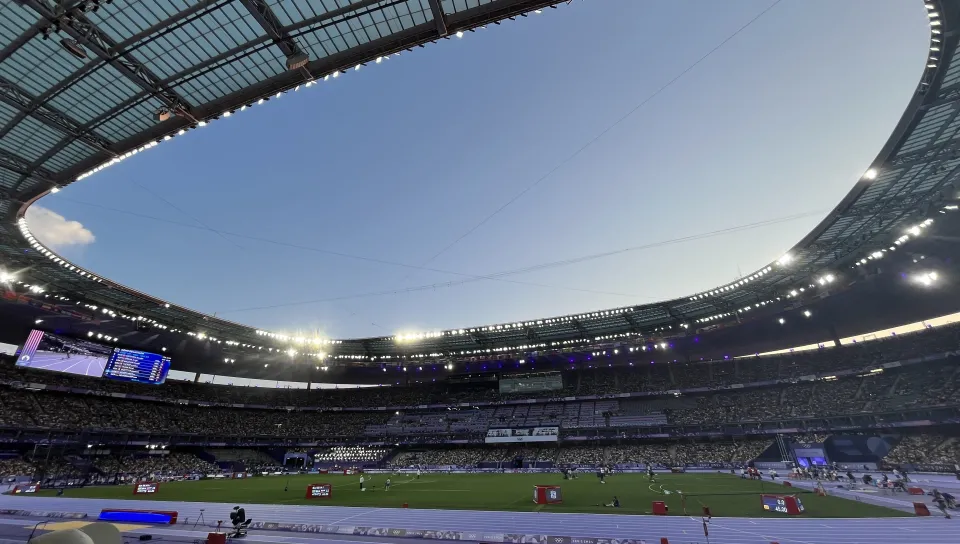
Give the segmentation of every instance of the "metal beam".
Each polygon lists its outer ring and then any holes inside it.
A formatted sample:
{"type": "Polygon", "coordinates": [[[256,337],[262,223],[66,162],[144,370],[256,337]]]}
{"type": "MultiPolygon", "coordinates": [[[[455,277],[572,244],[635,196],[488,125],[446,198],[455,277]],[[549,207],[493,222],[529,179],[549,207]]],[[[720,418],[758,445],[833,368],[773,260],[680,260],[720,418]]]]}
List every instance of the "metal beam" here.
{"type": "Polygon", "coordinates": [[[0,149],[0,165],[11,171],[22,175],[31,176],[41,181],[52,183],[53,174],[43,169],[36,169],[30,171],[31,163],[27,160],[6,150],[0,149]]]}
{"type": "Polygon", "coordinates": [[[629,313],[625,313],[621,316],[628,325],[631,332],[641,333],[641,328],[634,319],[629,313]]]}
{"type": "Polygon", "coordinates": [[[32,25],[0,51],[0,63],[10,57],[31,39],[38,34],[43,23],[42,19],[32,25]]]}
{"type": "Polygon", "coordinates": [[[444,37],[448,35],[448,29],[446,23],[446,18],[439,0],[429,0],[429,4],[437,30],[439,36],[444,37]]]}
{"type": "Polygon", "coordinates": [[[169,109],[179,115],[190,117],[191,104],[176,93],[160,84],[160,78],[128,53],[118,49],[117,43],[88,20],[81,10],[73,10],[69,12],[70,18],[64,17],[69,13],[55,13],[41,0],[17,0],[35,11],[51,23],[57,22],[61,30],[69,35],[80,44],[92,50],[94,54],[110,65],[130,81],[161,101],[169,109]]]}
{"type": "Polygon", "coordinates": [[[285,33],[280,22],[269,6],[262,0],[241,0],[241,2],[247,9],[260,26],[273,41],[273,42],[284,54],[288,58],[304,55],[304,53],[295,40],[285,33]]]}
{"type": "Polygon", "coordinates": [[[204,16],[211,12],[216,11],[231,3],[234,0],[201,0],[196,3],[153,25],[125,39],[117,44],[117,50],[125,50],[130,46],[136,44],[138,48],[196,19],[204,16]],[[144,43],[138,43],[143,39],[144,43]]]}
{"type": "Polygon", "coordinates": [[[960,139],[953,139],[943,145],[932,148],[928,147],[917,151],[899,155],[888,162],[890,166],[898,168],[908,168],[915,165],[931,162],[935,160],[949,160],[960,157],[960,139]]]}
{"type": "MultiPolygon", "coordinates": [[[[20,120],[27,116],[33,116],[42,122],[75,139],[80,140],[96,148],[111,152],[111,142],[91,131],[81,132],[80,123],[69,116],[46,104],[38,104],[37,99],[12,82],[0,76],[0,99],[23,114],[20,120]]],[[[19,121],[12,120],[0,130],[0,138],[4,137],[19,121]]]]}
{"type": "Polygon", "coordinates": [[[571,324],[576,328],[580,335],[584,338],[589,336],[589,332],[583,324],[577,319],[571,320],[571,324]]]}

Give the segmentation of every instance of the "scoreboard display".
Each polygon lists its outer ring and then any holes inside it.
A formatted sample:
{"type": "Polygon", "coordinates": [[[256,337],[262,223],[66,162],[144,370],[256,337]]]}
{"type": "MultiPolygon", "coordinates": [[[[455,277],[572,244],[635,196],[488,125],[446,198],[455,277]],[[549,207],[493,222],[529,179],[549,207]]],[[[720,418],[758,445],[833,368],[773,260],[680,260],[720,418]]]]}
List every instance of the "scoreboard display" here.
{"type": "Polygon", "coordinates": [[[170,357],[148,352],[116,348],[111,354],[104,368],[103,377],[115,380],[151,384],[161,384],[165,381],[171,362],[170,357]]]}
{"type": "Polygon", "coordinates": [[[134,485],[134,494],[152,494],[157,492],[159,488],[159,483],[153,482],[141,482],[134,485]]]}
{"type": "Polygon", "coordinates": [[[16,494],[32,494],[37,492],[40,488],[40,484],[26,484],[24,485],[18,485],[14,488],[13,493],[16,494]]]}
{"type": "Polygon", "coordinates": [[[799,498],[795,495],[769,495],[765,494],[761,495],[763,511],[791,515],[799,515],[804,513],[804,508],[799,498]]]}
{"type": "Polygon", "coordinates": [[[332,495],[332,485],[327,483],[320,483],[316,484],[311,484],[307,486],[306,495],[306,499],[321,499],[330,498],[332,495]]]}

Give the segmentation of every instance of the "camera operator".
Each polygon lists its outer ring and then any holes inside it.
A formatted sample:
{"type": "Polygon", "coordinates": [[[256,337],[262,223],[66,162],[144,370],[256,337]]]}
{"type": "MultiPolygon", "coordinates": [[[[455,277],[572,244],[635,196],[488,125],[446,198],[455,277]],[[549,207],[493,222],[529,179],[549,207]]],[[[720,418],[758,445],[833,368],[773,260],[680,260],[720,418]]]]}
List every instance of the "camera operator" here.
{"type": "Polygon", "coordinates": [[[250,524],[246,517],[244,508],[236,505],[230,513],[230,519],[234,529],[234,531],[230,536],[234,538],[242,537],[246,535],[246,527],[250,524]]]}

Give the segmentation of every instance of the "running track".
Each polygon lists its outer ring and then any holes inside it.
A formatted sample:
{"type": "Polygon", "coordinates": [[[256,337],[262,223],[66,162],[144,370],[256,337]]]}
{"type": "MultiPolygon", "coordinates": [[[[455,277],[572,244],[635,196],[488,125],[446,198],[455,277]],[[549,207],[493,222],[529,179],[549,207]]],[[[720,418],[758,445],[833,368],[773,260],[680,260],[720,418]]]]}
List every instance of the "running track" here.
{"type": "Polygon", "coordinates": [[[107,360],[107,355],[83,355],[73,354],[68,358],[65,353],[42,351],[38,350],[28,363],[17,365],[31,368],[98,377],[102,376],[107,360]]]}
{"type": "MultiPolygon", "coordinates": [[[[483,534],[513,533],[560,536],[643,539],[649,543],[659,543],[660,537],[667,537],[672,544],[706,542],[699,519],[681,516],[662,517],[617,515],[474,511],[274,505],[245,505],[248,517],[259,521],[456,531],[476,533],[470,540],[487,540],[483,534]]],[[[785,544],[940,544],[957,541],[960,530],[960,521],[935,515],[928,518],[792,519],[715,518],[710,524],[710,544],[768,544],[773,541],[785,544]]],[[[192,525],[200,509],[204,509],[207,524],[225,518],[234,504],[187,502],[111,500],[69,498],[0,496],[0,509],[18,509],[84,512],[95,519],[102,507],[177,510],[181,519],[192,525]]],[[[307,536],[302,542],[322,539],[307,536]]]]}

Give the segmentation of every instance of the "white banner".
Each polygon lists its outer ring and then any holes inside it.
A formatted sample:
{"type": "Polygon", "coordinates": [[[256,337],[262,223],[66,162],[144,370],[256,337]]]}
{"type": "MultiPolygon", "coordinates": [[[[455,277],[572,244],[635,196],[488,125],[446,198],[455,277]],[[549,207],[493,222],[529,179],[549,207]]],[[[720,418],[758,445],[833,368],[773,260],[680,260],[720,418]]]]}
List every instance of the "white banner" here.
{"type": "Polygon", "coordinates": [[[559,427],[533,427],[529,428],[507,428],[489,429],[485,439],[485,443],[505,443],[528,442],[557,442],[559,434],[559,427]]]}

